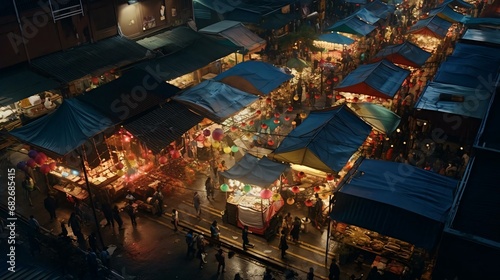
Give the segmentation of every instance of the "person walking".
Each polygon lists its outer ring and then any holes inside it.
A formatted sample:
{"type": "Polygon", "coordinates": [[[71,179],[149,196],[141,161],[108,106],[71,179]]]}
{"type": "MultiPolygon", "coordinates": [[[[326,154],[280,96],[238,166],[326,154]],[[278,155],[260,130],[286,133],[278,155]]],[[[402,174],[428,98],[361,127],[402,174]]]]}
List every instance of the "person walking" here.
{"type": "Polygon", "coordinates": [[[31,196],[31,191],[32,193],[35,189],[35,184],[33,180],[30,176],[27,175],[22,183],[22,185],[26,198],[28,201],[30,206],[33,206],[31,196]]]}
{"type": "Polygon", "coordinates": [[[207,194],[207,199],[210,200],[210,196],[214,201],[214,188],[211,177],[210,176],[206,179],[205,183],[205,187],[207,194]]]}
{"type": "Polygon", "coordinates": [[[207,254],[206,253],[205,246],[206,248],[206,240],[205,240],[203,235],[199,235],[197,239],[197,256],[200,260],[200,269],[203,269],[203,265],[207,263],[207,262],[205,259],[207,254]]]}
{"type": "Polygon", "coordinates": [[[153,196],[155,203],[157,206],[157,215],[160,216],[163,214],[163,203],[164,197],[161,191],[161,187],[159,185],[153,196]]]}
{"type": "Polygon", "coordinates": [[[81,247],[84,247],[85,241],[84,237],[81,231],[81,222],[79,216],[77,216],[75,212],[72,212],[68,221],[68,223],[72,230],[74,235],[77,237],[78,242],[81,247]]]}
{"type": "Polygon", "coordinates": [[[196,250],[195,247],[195,243],[196,239],[195,238],[194,231],[190,229],[186,235],[187,253],[186,257],[189,258],[195,255],[196,250]]]}
{"type": "Polygon", "coordinates": [[[286,252],[289,247],[288,248],[287,239],[287,234],[285,230],[282,230],[281,232],[281,236],[279,246],[280,251],[281,249],[281,257],[282,259],[285,258],[286,252]]]}
{"type": "Polygon", "coordinates": [[[134,205],[133,207],[131,200],[128,205],[125,208],[126,213],[129,215],[133,228],[137,226],[135,210],[134,205]]]}
{"type": "Polygon", "coordinates": [[[178,223],[179,221],[178,212],[175,208],[174,210],[173,208],[171,217],[172,221],[171,221],[174,226],[174,231],[177,232],[178,230],[178,223]]]}
{"type": "Polygon", "coordinates": [[[113,219],[117,222],[120,231],[121,230],[123,229],[123,221],[120,215],[120,212],[117,205],[115,205],[112,210],[113,219]]]}
{"type": "Polygon", "coordinates": [[[211,237],[211,238],[215,245],[220,246],[220,230],[218,226],[218,224],[216,220],[214,220],[210,227],[211,237]]]}
{"type": "Polygon", "coordinates": [[[243,250],[247,250],[247,246],[251,248],[255,247],[254,246],[254,245],[250,243],[248,238],[248,234],[251,233],[249,230],[248,226],[244,226],[242,230],[243,249],[243,250]]]}
{"type": "Polygon", "coordinates": [[[273,276],[270,268],[266,268],[265,272],[263,276],[263,280],[272,280],[273,278],[273,276]]]}
{"type": "Polygon", "coordinates": [[[47,196],[44,200],[44,208],[46,209],[50,216],[50,221],[53,221],[55,218],[56,220],[56,213],[57,203],[54,197],[49,194],[47,194],[47,196]]]}
{"type": "Polygon", "coordinates": [[[107,222],[107,223],[105,226],[105,227],[110,226],[114,229],[114,228],[113,209],[112,209],[110,204],[108,202],[104,202],[101,207],[101,209],[105,218],[107,222]]]}
{"type": "Polygon", "coordinates": [[[314,269],[315,268],[311,267],[310,266],[309,271],[307,274],[306,280],[314,280],[314,269]]]}
{"type": "Polygon", "coordinates": [[[299,240],[300,231],[301,227],[301,221],[299,217],[295,217],[292,228],[291,233],[292,241],[294,242],[298,242],[299,240]]]}
{"type": "Polygon", "coordinates": [[[93,232],[87,237],[89,245],[93,252],[98,252],[97,243],[97,238],[95,232],[93,232]]]}
{"type": "Polygon", "coordinates": [[[40,225],[36,218],[32,215],[30,215],[29,224],[31,229],[30,234],[30,236],[35,236],[35,238],[40,231],[40,225]]]}
{"type": "Polygon", "coordinates": [[[336,260],[337,259],[333,258],[329,270],[329,274],[328,279],[331,280],[339,280],[340,278],[340,269],[336,262],[336,260]]]}
{"type": "Polygon", "coordinates": [[[225,267],[225,258],[224,253],[222,249],[219,249],[217,253],[216,254],[216,259],[218,263],[217,274],[218,276],[220,273],[222,269],[222,272],[226,272],[225,267]]]}
{"type": "Polygon", "coordinates": [[[199,195],[197,191],[196,193],[195,191],[193,199],[194,209],[195,207],[196,213],[198,218],[201,219],[201,200],[199,195]]]}

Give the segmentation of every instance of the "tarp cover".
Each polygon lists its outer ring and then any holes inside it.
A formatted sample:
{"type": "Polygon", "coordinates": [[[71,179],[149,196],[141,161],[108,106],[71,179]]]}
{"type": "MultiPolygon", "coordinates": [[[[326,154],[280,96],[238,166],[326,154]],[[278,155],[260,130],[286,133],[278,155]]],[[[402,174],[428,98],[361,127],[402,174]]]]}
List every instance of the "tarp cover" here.
{"type": "Polygon", "coordinates": [[[415,105],[415,109],[420,109],[454,114],[481,119],[483,118],[490,102],[491,94],[486,89],[464,87],[457,85],[445,84],[434,82],[430,82],[426,87],[415,105]],[[462,99],[462,101],[454,101],[449,99],[453,97],[453,98],[458,100],[462,99]],[[448,97],[443,100],[442,95],[448,97]]]}
{"type": "Polygon", "coordinates": [[[391,45],[386,47],[379,51],[375,57],[374,56],[374,61],[385,59],[394,63],[398,64],[405,65],[417,68],[420,67],[430,58],[431,54],[423,50],[411,42],[405,41],[404,43],[395,45],[391,45]]]}
{"type": "Polygon", "coordinates": [[[259,158],[247,153],[243,158],[238,161],[235,165],[228,170],[221,173],[225,178],[237,180],[245,184],[249,184],[263,187],[267,187],[277,180],[283,172],[284,173],[289,167],[289,165],[272,161],[266,157],[259,158]]]}
{"type": "Polygon", "coordinates": [[[409,33],[425,35],[440,38],[444,38],[452,24],[449,22],[437,16],[433,16],[418,21],[414,25],[410,27],[409,33]]]}
{"type": "Polygon", "coordinates": [[[491,81],[495,81],[500,69],[499,61],[492,58],[487,59],[478,55],[470,56],[472,57],[463,58],[459,56],[452,55],[447,58],[445,62],[442,63],[438,69],[434,79],[435,82],[458,85],[473,88],[480,87],[478,88],[492,87],[485,80],[491,79],[491,81]]]}
{"type": "Polygon", "coordinates": [[[371,131],[371,127],[361,119],[345,105],[342,105],[327,109],[316,111],[312,111],[306,119],[298,126],[288,134],[273,154],[274,159],[290,163],[299,164],[327,172],[337,172],[341,170],[353,154],[363,143],[371,131]]]}
{"type": "Polygon", "coordinates": [[[345,178],[335,196],[336,201],[330,216],[334,220],[362,227],[386,235],[410,242],[419,247],[430,249],[434,248],[441,232],[453,201],[454,195],[458,181],[411,165],[379,160],[370,160],[364,159],[357,168],[353,169],[345,178]]]}
{"type": "Polygon", "coordinates": [[[154,70],[150,72],[135,68],[125,73],[122,77],[76,97],[79,100],[93,107],[99,111],[104,115],[109,117],[117,123],[131,118],[148,110],[162,103],[180,91],[180,89],[170,84],[166,83],[155,75],[154,70]]]}
{"type": "Polygon", "coordinates": [[[206,80],[199,84],[182,92],[180,95],[173,97],[173,99],[184,104],[199,114],[212,120],[218,123],[222,123],[226,119],[232,116],[259,99],[256,95],[247,93],[220,82],[212,80],[206,80]]]}
{"type": "Polygon", "coordinates": [[[384,98],[390,98],[392,99],[401,86],[403,82],[410,73],[410,71],[401,68],[386,60],[381,60],[381,61],[374,63],[362,65],[357,68],[346,76],[342,81],[335,89],[337,91],[349,92],[374,96],[384,98]]]}
{"type": "Polygon", "coordinates": [[[235,21],[224,20],[217,23],[211,25],[199,30],[200,33],[208,34],[213,35],[219,35],[229,40],[236,45],[243,47],[245,51],[251,51],[258,48],[263,47],[266,43],[266,41],[245,27],[241,22],[235,21]]]}
{"type": "Polygon", "coordinates": [[[65,99],[63,103],[53,112],[22,127],[12,130],[10,134],[22,141],[36,146],[63,156],[69,153],[83,144],[90,138],[107,129],[114,126],[114,123],[108,118],[89,106],[75,99],[65,99]]]}
{"type": "Polygon", "coordinates": [[[400,122],[401,118],[390,110],[380,105],[372,103],[366,102],[360,103],[349,103],[352,110],[361,118],[375,129],[380,132],[390,135],[398,126],[400,122]]]}
{"type": "Polygon", "coordinates": [[[466,16],[455,11],[447,5],[445,4],[440,6],[429,11],[429,16],[434,16],[436,15],[441,18],[452,23],[464,22],[466,17],[466,16]]]}
{"type": "Polygon", "coordinates": [[[372,25],[367,23],[360,19],[356,15],[352,15],[348,17],[335,23],[331,26],[327,28],[326,27],[326,31],[335,31],[347,33],[361,36],[365,36],[377,28],[372,25]]]}
{"type": "Polygon", "coordinates": [[[249,61],[240,63],[216,76],[213,80],[222,81],[224,78],[232,76],[238,76],[248,81],[260,91],[265,94],[269,94],[273,90],[280,86],[283,82],[290,80],[293,76],[285,73],[278,68],[268,63],[256,61],[249,61]]]}
{"type": "Polygon", "coordinates": [[[347,45],[354,43],[354,40],[346,36],[342,35],[337,32],[332,32],[328,33],[319,35],[317,40],[332,43],[347,45]]]}
{"type": "Polygon", "coordinates": [[[465,40],[484,43],[488,43],[493,44],[500,45],[500,30],[496,29],[468,29],[462,37],[461,40],[465,40]]]}
{"type": "Polygon", "coordinates": [[[124,128],[135,136],[141,141],[145,143],[148,148],[155,154],[157,154],[172,142],[178,139],[187,131],[202,121],[203,117],[190,111],[187,107],[176,102],[172,101],[164,104],[160,107],[149,112],[130,122],[123,124],[124,128]]]}
{"type": "Polygon", "coordinates": [[[473,27],[480,26],[500,26],[500,18],[479,18],[471,17],[465,19],[464,24],[469,27],[475,26],[473,27]]]}
{"type": "Polygon", "coordinates": [[[13,68],[7,68],[0,71],[0,106],[8,105],[41,92],[59,87],[59,83],[46,77],[40,75],[26,68],[18,67],[13,68]]]}
{"type": "Polygon", "coordinates": [[[376,0],[363,7],[367,10],[371,12],[376,16],[380,18],[386,18],[395,11],[395,6],[393,5],[389,5],[378,0],[376,0]]]}
{"type": "Polygon", "coordinates": [[[363,21],[369,24],[374,24],[380,20],[380,17],[378,17],[375,15],[370,11],[364,8],[362,8],[360,9],[354,13],[354,15],[363,21]]]}

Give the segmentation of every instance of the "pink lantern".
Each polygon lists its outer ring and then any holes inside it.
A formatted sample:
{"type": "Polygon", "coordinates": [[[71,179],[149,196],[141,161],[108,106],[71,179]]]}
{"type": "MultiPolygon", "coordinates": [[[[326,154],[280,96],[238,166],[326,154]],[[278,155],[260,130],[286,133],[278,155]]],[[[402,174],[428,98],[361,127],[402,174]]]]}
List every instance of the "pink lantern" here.
{"type": "Polygon", "coordinates": [[[265,189],[260,192],[260,197],[263,199],[268,199],[272,197],[273,193],[272,191],[268,189],[265,189]]]}
{"type": "Polygon", "coordinates": [[[288,112],[292,112],[294,110],[293,106],[289,106],[287,110],[288,112]]]}
{"type": "Polygon", "coordinates": [[[330,92],[328,95],[327,93],[327,98],[332,98],[333,96],[332,92],[331,94],[330,92]]]}
{"type": "Polygon", "coordinates": [[[48,164],[44,164],[40,167],[40,171],[44,174],[48,174],[50,171],[50,166],[48,164]]]}
{"type": "Polygon", "coordinates": [[[285,118],[285,121],[289,121],[290,119],[290,117],[289,116],[285,116],[284,120],[285,118]]]}
{"type": "Polygon", "coordinates": [[[300,172],[299,171],[297,175],[300,179],[301,178],[305,177],[305,173],[301,171],[300,172]]]}
{"type": "Polygon", "coordinates": [[[280,114],[278,113],[276,113],[274,114],[275,118],[279,118],[280,116],[280,114]]]}
{"type": "Polygon", "coordinates": [[[35,160],[31,158],[31,160],[30,158],[27,162],[27,166],[31,167],[29,168],[34,168],[36,165],[37,164],[35,160]]]}
{"type": "Polygon", "coordinates": [[[250,126],[253,126],[255,122],[253,121],[255,120],[250,120],[249,123],[250,126]]]}
{"type": "Polygon", "coordinates": [[[91,82],[92,80],[92,84],[97,85],[99,84],[99,78],[97,77],[92,77],[91,82]]]}
{"type": "Polygon", "coordinates": [[[308,199],[304,202],[307,207],[312,207],[313,205],[313,204],[312,200],[308,199]]]}
{"type": "Polygon", "coordinates": [[[263,129],[267,129],[268,125],[267,127],[267,124],[263,123],[262,125],[261,123],[261,128],[263,129]]]}
{"type": "Polygon", "coordinates": [[[205,136],[202,134],[200,134],[194,139],[199,142],[203,142],[205,140],[205,136]]]}
{"type": "Polygon", "coordinates": [[[210,136],[211,134],[210,130],[206,129],[203,131],[203,135],[206,137],[210,136]]]}
{"type": "Polygon", "coordinates": [[[177,159],[180,158],[181,155],[179,151],[178,150],[174,150],[174,154],[173,152],[172,157],[173,159],[177,159]]]}
{"type": "Polygon", "coordinates": [[[56,162],[51,162],[49,165],[51,171],[52,171],[56,170],[57,164],[56,166],[56,162]]]}
{"type": "Polygon", "coordinates": [[[291,188],[291,191],[295,194],[299,193],[300,192],[300,188],[297,186],[295,186],[291,188]]]}
{"type": "Polygon", "coordinates": [[[319,94],[315,94],[314,98],[317,99],[319,99],[321,95],[319,94]]]}
{"type": "Polygon", "coordinates": [[[339,78],[338,77],[334,77],[333,80],[334,82],[338,82],[339,78]]]}
{"type": "Polygon", "coordinates": [[[279,124],[280,122],[280,120],[278,119],[274,119],[274,121],[272,121],[276,124],[279,124]]]}
{"type": "Polygon", "coordinates": [[[42,152],[39,152],[38,155],[44,159],[46,162],[48,158],[43,152],[42,152]]]}
{"type": "Polygon", "coordinates": [[[166,164],[168,160],[169,159],[165,156],[161,156],[159,159],[159,163],[162,164],[166,164]]]}
{"type": "Polygon", "coordinates": [[[333,174],[327,174],[326,179],[327,181],[331,181],[335,179],[334,178],[333,174]]]}
{"type": "Polygon", "coordinates": [[[316,192],[316,193],[320,191],[322,189],[318,186],[315,186],[314,188],[314,192],[316,192]]]}
{"type": "Polygon", "coordinates": [[[220,128],[216,128],[212,133],[212,138],[216,141],[221,141],[224,137],[224,131],[220,128]]]}
{"type": "Polygon", "coordinates": [[[38,165],[41,165],[45,163],[46,162],[46,158],[45,158],[40,154],[42,153],[40,153],[36,156],[35,161],[38,165]]]}

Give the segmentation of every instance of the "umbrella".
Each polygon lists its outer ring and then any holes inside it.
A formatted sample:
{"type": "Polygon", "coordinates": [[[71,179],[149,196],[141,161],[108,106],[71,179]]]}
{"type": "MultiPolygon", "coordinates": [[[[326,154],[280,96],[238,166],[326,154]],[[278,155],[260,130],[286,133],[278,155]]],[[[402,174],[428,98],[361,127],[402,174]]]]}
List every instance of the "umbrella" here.
{"type": "Polygon", "coordinates": [[[400,122],[400,117],[393,112],[386,108],[377,104],[369,103],[361,102],[363,103],[351,103],[351,109],[361,118],[375,129],[379,131],[388,135],[392,133],[398,126],[400,122]]]}
{"type": "Polygon", "coordinates": [[[336,32],[330,32],[332,33],[321,34],[318,38],[319,41],[325,41],[325,42],[341,44],[345,45],[349,45],[355,42],[354,41],[354,40],[349,38],[336,32]]]}
{"type": "Polygon", "coordinates": [[[310,67],[309,63],[306,61],[299,58],[295,58],[295,57],[290,59],[286,62],[286,66],[290,68],[293,68],[299,71],[303,70],[305,68],[310,67]]]}

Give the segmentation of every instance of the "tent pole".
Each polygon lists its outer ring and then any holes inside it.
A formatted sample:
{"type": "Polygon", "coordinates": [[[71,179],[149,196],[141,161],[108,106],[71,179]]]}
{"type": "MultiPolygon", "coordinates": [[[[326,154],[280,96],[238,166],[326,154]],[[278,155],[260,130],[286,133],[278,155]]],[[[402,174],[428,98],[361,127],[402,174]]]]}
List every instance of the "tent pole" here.
{"type": "MultiPolygon", "coordinates": [[[[328,267],[328,260],[329,244],[330,236],[331,220],[328,218],[329,221],[327,231],[326,249],[325,256],[325,266],[328,267]]],[[[330,215],[331,210],[332,212],[331,205],[332,195],[329,195],[329,207],[328,205],[329,212],[328,210],[328,215],[330,215]]]]}
{"type": "Polygon", "coordinates": [[[106,247],[103,240],[100,230],[100,225],[98,221],[94,203],[93,201],[92,194],[85,165],[83,157],[84,151],[83,144],[81,147],[81,153],[80,155],[81,163],[84,175],[88,193],[89,193],[89,197],[93,214],[97,232],[99,238],[102,246],[104,248],[106,247]]]}

